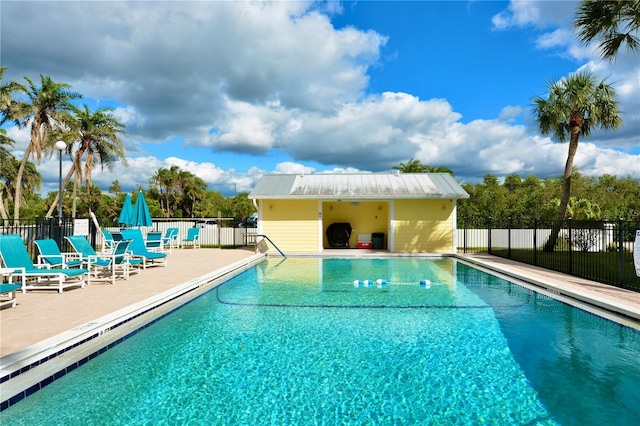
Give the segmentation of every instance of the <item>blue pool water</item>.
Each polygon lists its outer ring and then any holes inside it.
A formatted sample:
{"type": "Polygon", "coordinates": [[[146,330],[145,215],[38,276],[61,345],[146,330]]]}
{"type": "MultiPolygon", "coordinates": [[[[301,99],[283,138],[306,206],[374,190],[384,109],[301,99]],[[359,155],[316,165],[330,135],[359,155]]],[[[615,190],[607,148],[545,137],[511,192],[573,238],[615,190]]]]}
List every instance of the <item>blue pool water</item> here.
{"type": "Polygon", "coordinates": [[[0,424],[118,425],[199,424],[242,425],[364,425],[431,424],[456,425],[625,425],[640,424],[640,333],[566,305],[451,259],[324,259],[292,258],[270,259],[210,291],[0,414],[0,424]]]}

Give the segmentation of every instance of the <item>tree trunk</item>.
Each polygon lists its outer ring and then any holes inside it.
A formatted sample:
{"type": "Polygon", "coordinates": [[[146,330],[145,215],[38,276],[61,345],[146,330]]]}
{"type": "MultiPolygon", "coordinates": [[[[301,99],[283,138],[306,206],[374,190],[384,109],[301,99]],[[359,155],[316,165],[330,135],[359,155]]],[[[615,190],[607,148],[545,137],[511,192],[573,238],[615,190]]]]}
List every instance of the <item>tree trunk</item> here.
{"type": "Polygon", "coordinates": [[[2,195],[3,190],[0,190],[0,214],[3,220],[3,224],[4,222],[5,224],[8,219],[8,217],[7,208],[6,208],[4,199],[2,195]]]}
{"type": "Polygon", "coordinates": [[[27,161],[31,154],[32,146],[31,144],[28,144],[16,176],[14,192],[14,221],[19,220],[19,211],[21,202],[22,194],[22,181],[27,161]]]}
{"type": "Polygon", "coordinates": [[[543,249],[546,252],[553,252],[554,248],[555,248],[566,212],[570,196],[571,178],[573,166],[574,158],[577,151],[580,128],[580,126],[571,126],[570,133],[571,134],[570,138],[568,154],[563,179],[563,189],[562,196],[556,220],[553,225],[551,233],[543,249]]]}

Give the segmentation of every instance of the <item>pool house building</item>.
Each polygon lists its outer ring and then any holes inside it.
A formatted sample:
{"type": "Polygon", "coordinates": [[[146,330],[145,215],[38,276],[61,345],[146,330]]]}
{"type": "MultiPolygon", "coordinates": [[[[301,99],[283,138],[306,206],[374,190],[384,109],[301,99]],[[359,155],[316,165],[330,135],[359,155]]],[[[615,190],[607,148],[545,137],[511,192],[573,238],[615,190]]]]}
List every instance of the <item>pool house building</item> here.
{"type": "Polygon", "coordinates": [[[257,233],[269,238],[264,240],[286,253],[316,253],[328,249],[372,249],[395,253],[452,253],[456,251],[456,201],[470,196],[449,173],[387,173],[381,174],[359,173],[355,174],[271,174],[261,177],[249,195],[256,205],[259,219],[257,233]]]}

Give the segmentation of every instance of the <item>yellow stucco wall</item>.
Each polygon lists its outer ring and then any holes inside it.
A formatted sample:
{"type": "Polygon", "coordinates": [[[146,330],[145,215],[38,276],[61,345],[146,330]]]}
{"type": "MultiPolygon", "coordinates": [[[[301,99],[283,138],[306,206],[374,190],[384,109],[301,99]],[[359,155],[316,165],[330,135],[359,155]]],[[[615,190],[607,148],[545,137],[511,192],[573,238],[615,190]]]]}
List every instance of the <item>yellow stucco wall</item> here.
{"type": "Polygon", "coordinates": [[[261,233],[268,236],[284,253],[291,252],[318,252],[318,200],[263,200],[261,208],[261,233]]]}
{"type": "Polygon", "coordinates": [[[261,233],[266,235],[284,252],[319,252],[318,241],[322,241],[322,247],[329,248],[325,231],[330,224],[338,222],[349,222],[353,229],[350,241],[350,247],[356,249],[359,234],[385,233],[384,248],[390,248],[390,237],[394,239],[394,252],[403,253],[449,253],[453,251],[455,203],[450,199],[436,200],[393,200],[393,208],[390,201],[365,201],[361,202],[343,201],[326,201],[321,204],[321,219],[318,214],[319,200],[261,200],[261,233]],[[392,237],[389,231],[390,222],[393,218],[394,229],[392,237]],[[322,220],[320,230],[318,223],[322,220]]]}
{"type": "Polygon", "coordinates": [[[395,252],[422,253],[448,253],[452,252],[454,232],[453,233],[454,205],[452,200],[446,199],[442,200],[395,200],[395,219],[394,223],[395,247],[395,252]]]}
{"type": "Polygon", "coordinates": [[[388,233],[389,213],[389,203],[385,201],[368,201],[364,202],[336,201],[329,201],[322,204],[323,222],[323,248],[329,248],[325,231],[332,223],[343,222],[347,222],[351,224],[352,228],[352,233],[349,242],[351,247],[356,247],[359,234],[385,233],[385,240],[388,233]]]}

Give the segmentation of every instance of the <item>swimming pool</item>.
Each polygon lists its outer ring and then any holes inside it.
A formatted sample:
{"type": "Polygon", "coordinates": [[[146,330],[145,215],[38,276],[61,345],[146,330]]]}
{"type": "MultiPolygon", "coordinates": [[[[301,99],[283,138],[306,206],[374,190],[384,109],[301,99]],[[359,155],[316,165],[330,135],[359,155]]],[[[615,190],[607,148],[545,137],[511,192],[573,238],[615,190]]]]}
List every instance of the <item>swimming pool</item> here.
{"type": "Polygon", "coordinates": [[[451,259],[350,259],[270,258],[189,303],[0,414],[1,424],[498,424],[626,425],[639,423],[640,332],[612,323],[451,259]]]}

